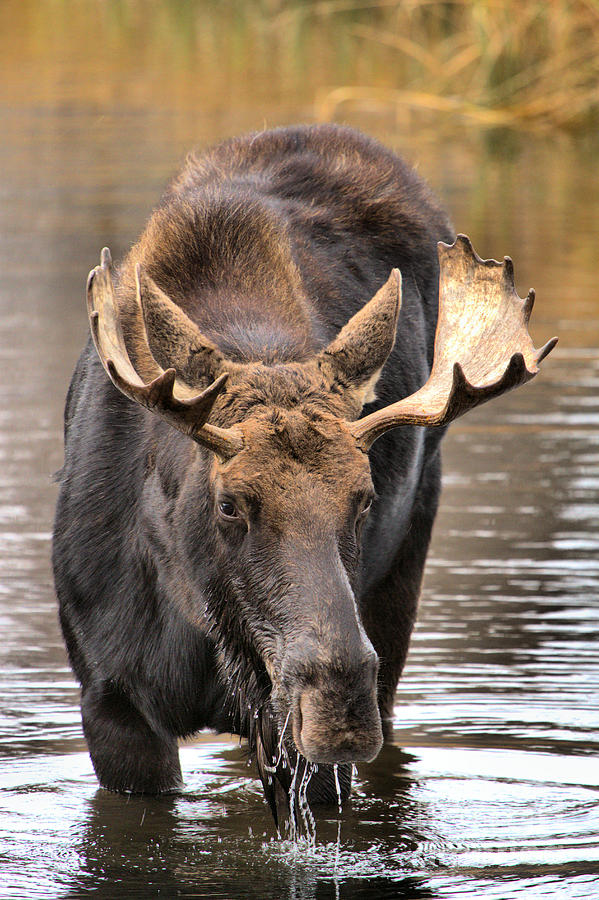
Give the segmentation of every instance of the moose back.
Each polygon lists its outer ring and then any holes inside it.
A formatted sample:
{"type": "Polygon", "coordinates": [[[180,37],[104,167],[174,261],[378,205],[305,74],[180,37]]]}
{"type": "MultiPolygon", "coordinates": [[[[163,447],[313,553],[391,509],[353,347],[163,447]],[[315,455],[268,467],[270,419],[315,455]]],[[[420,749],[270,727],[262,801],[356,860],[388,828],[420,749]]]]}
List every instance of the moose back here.
{"type": "Polygon", "coordinates": [[[352,762],[375,758],[390,727],[395,689],[407,654],[440,486],[440,440],[448,422],[471,407],[531,378],[554,342],[535,352],[526,328],[534,295],[521,302],[514,290],[511,262],[481,261],[462,235],[455,241],[448,219],[419,177],[391,151],[348,128],[322,126],[279,129],[232,140],[188,160],[112,281],[109,251],[87,282],[92,336],[77,363],[65,409],[65,451],[55,523],[53,560],[62,629],[81,693],[83,727],[99,783],[112,790],[153,793],[177,790],[182,783],[176,739],[206,727],[247,735],[273,812],[287,794],[292,770],[284,759],[311,765],[309,800],[335,797],[334,765],[339,764],[342,794],[349,793],[352,762]]]}

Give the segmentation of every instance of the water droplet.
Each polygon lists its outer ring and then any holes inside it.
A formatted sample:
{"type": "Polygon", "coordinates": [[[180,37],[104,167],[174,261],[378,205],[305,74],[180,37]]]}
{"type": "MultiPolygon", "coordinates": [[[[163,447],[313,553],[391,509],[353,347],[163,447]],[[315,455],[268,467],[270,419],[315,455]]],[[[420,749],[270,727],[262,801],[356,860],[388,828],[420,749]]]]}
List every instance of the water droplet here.
{"type": "Polygon", "coordinates": [[[340,815],[342,812],[342,807],[341,792],[338,773],[338,764],[334,764],[333,768],[338,804],[338,811],[340,815]]]}

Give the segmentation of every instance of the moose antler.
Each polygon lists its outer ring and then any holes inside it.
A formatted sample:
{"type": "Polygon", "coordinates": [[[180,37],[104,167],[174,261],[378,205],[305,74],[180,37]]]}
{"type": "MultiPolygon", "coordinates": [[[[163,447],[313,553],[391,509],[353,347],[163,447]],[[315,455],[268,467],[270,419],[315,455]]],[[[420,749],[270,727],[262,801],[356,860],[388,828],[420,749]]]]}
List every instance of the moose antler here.
{"type": "Polygon", "coordinates": [[[459,234],[453,245],[438,243],[440,267],[439,311],[432,371],[427,383],[415,393],[350,424],[350,428],[360,446],[366,450],[386,431],[403,424],[430,426],[445,425],[474,407],[530,380],[537,374],[539,364],[558,342],[555,336],[539,350],[535,350],[527,329],[535,295],[532,289],[524,301],[515,292],[512,260],[507,256],[502,263],[492,260],[483,260],[476,254],[468,237],[459,234]]]}
{"type": "Polygon", "coordinates": [[[136,267],[136,299],[138,306],[137,315],[131,318],[135,343],[143,352],[143,379],[132,362],[125,341],[119,311],[115,302],[111,274],[112,262],[109,248],[103,248],[101,255],[101,264],[89,273],[87,285],[87,303],[92,335],[100,359],[113,384],[128,397],[163,418],[180,431],[209,448],[222,458],[231,458],[244,447],[242,433],[236,428],[223,429],[208,424],[207,420],[218,396],[227,381],[228,374],[224,373],[199,394],[177,377],[174,367],[164,371],[156,361],[150,349],[142,309],[140,269],[136,267]]]}

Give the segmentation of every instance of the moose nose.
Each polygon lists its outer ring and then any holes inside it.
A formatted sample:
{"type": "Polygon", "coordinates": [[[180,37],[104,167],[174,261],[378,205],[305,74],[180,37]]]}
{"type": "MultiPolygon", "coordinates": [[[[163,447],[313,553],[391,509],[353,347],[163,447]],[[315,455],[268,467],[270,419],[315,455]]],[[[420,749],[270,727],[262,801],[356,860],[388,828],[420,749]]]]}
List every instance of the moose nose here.
{"type": "Polygon", "coordinates": [[[338,659],[316,666],[312,663],[296,671],[291,702],[293,735],[297,748],[308,760],[318,763],[332,763],[370,761],[376,757],[383,743],[382,727],[377,701],[378,656],[371,650],[352,663],[338,659]]]}
{"type": "Polygon", "coordinates": [[[333,763],[371,761],[379,754],[383,741],[382,729],[379,713],[375,703],[371,702],[370,698],[349,706],[344,710],[337,707],[333,712],[327,697],[320,690],[304,691],[299,699],[294,720],[294,738],[300,752],[311,762],[324,763],[333,763]]]}

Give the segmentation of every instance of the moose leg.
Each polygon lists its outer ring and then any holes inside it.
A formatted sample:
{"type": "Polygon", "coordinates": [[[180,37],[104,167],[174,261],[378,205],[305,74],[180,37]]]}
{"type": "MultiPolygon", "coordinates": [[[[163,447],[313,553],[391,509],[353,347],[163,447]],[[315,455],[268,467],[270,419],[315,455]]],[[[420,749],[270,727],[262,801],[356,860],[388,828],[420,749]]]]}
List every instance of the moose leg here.
{"type": "Polygon", "coordinates": [[[156,733],[115,684],[91,685],[84,689],[81,702],[83,728],[96,774],[103,787],[113,791],[154,794],[176,791],[182,787],[182,779],[176,739],[168,735],[156,733]]]}
{"type": "Polygon", "coordinates": [[[416,617],[424,567],[437,508],[440,489],[440,454],[438,449],[427,463],[421,477],[408,531],[387,576],[372,589],[366,597],[361,607],[363,624],[380,658],[379,683],[379,705],[385,738],[389,738],[392,732],[393,707],[396,687],[405,663],[411,635],[416,617]]]}

